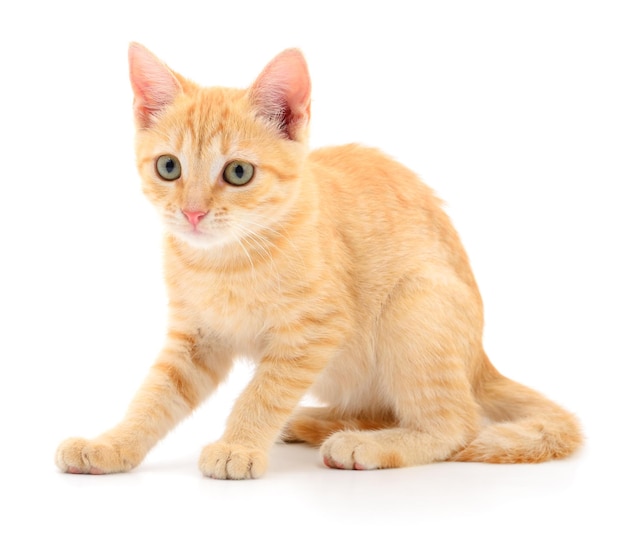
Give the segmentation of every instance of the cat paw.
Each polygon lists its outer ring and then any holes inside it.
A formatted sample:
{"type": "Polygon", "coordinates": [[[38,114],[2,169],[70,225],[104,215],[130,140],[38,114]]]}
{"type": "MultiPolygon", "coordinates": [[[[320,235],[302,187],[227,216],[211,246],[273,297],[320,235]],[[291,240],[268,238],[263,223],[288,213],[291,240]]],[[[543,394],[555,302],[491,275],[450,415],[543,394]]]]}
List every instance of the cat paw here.
{"type": "Polygon", "coordinates": [[[72,438],[66,440],[58,447],[55,458],[56,465],[62,472],[74,474],[89,474],[96,475],[121,472],[126,472],[139,464],[142,458],[127,451],[123,452],[120,446],[104,439],[89,440],[80,438],[72,438]]]}
{"type": "Polygon", "coordinates": [[[201,454],[199,462],[199,467],[203,475],[211,478],[220,479],[251,479],[260,477],[265,471],[267,467],[267,456],[265,451],[249,448],[242,445],[230,444],[222,442],[218,442],[209,445],[204,448],[201,454]]]}
{"type": "Polygon", "coordinates": [[[371,432],[357,432],[343,431],[334,434],[325,441],[320,450],[325,465],[330,468],[341,469],[370,470],[403,466],[399,457],[394,451],[387,451],[375,440],[371,432]]]}

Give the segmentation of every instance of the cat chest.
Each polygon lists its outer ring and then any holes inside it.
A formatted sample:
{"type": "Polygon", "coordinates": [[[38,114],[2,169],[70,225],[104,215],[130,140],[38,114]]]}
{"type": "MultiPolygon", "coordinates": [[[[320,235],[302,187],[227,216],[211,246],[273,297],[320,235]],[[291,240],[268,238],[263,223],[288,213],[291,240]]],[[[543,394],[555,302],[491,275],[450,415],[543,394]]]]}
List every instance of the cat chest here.
{"type": "Polygon", "coordinates": [[[218,335],[242,354],[250,354],[260,348],[265,332],[273,323],[274,313],[280,298],[270,293],[265,283],[252,286],[244,280],[212,278],[208,276],[204,279],[195,279],[173,293],[180,296],[185,309],[185,315],[193,325],[199,324],[210,331],[214,335],[218,335]]]}

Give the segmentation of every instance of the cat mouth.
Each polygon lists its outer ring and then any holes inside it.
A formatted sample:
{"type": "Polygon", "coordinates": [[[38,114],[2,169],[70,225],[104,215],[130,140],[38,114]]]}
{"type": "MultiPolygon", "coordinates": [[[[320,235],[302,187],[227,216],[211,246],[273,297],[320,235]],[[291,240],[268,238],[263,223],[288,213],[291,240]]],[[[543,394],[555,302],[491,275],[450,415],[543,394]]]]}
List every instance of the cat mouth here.
{"type": "Polygon", "coordinates": [[[227,239],[227,235],[219,234],[218,231],[209,230],[188,224],[181,224],[179,223],[174,226],[169,227],[170,231],[177,237],[193,247],[205,249],[211,248],[225,243],[227,239]]]}
{"type": "Polygon", "coordinates": [[[192,226],[184,226],[177,228],[176,232],[181,235],[186,237],[190,237],[196,239],[200,239],[205,238],[207,239],[216,237],[215,235],[202,229],[192,226]]]}

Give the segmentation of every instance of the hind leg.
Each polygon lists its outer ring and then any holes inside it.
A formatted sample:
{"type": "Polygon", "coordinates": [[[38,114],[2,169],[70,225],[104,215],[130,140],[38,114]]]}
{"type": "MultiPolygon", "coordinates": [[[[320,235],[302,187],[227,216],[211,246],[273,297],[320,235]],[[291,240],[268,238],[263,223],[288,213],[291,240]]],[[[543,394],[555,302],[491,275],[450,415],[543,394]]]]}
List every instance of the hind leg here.
{"type": "Polygon", "coordinates": [[[378,415],[367,414],[357,415],[342,415],[337,410],[330,407],[304,407],[297,410],[284,428],[281,437],[284,442],[304,442],[319,447],[328,437],[337,432],[349,430],[376,430],[386,428],[394,424],[395,420],[391,414],[382,413],[378,415]]]}
{"type": "Polygon", "coordinates": [[[373,431],[343,431],[332,434],[324,443],[321,452],[325,463],[332,467],[350,469],[371,469],[409,466],[447,460],[470,441],[477,431],[479,424],[478,406],[474,399],[468,375],[471,371],[467,355],[471,353],[475,344],[471,340],[476,333],[472,327],[471,310],[457,308],[461,292],[446,297],[446,291],[424,290],[424,283],[413,286],[409,283],[398,288],[390,298],[381,320],[377,335],[377,362],[380,390],[398,420],[395,426],[373,431]]]}
{"type": "Polygon", "coordinates": [[[335,432],[326,439],[321,448],[321,453],[325,464],[330,467],[344,469],[371,469],[404,467],[448,460],[474,437],[479,425],[479,416],[468,385],[464,381],[464,371],[454,369],[454,359],[437,362],[433,372],[427,368],[412,378],[404,377],[402,382],[388,381],[394,396],[396,413],[398,420],[395,426],[372,430],[363,430],[350,426],[344,430],[335,432]],[[437,378],[442,369],[447,375],[437,378]]]}

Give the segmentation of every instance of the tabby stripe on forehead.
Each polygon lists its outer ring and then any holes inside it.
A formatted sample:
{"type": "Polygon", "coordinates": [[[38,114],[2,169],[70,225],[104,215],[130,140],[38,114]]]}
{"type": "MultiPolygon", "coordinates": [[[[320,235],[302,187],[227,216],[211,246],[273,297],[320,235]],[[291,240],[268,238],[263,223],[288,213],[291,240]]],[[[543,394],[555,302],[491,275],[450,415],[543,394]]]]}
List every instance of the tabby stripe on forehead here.
{"type": "Polygon", "coordinates": [[[186,139],[194,140],[194,145],[200,148],[204,148],[204,139],[203,135],[207,128],[206,124],[203,120],[203,114],[198,112],[199,106],[199,102],[194,102],[187,105],[186,120],[184,123],[180,123],[176,135],[179,143],[182,143],[186,139]]]}
{"type": "MultiPolygon", "coordinates": [[[[190,105],[187,112],[189,120],[187,126],[183,127],[184,131],[190,134],[196,148],[201,153],[205,147],[209,145],[217,135],[226,133],[232,112],[228,106],[222,110],[215,101],[218,96],[214,96],[213,100],[209,101],[199,101],[190,105]],[[214,116],[217,111],[221,115],[216,118],[214,116]],[[208,118],[212,118],[212,122],[207,123],[208,118]]],[[[222,153],[226,153],[226,149],[228,145],[225,137],[221,137],[221,143],[222,153]]],[[[229,105],[220,100],[219,106],[229,105]]]]}

